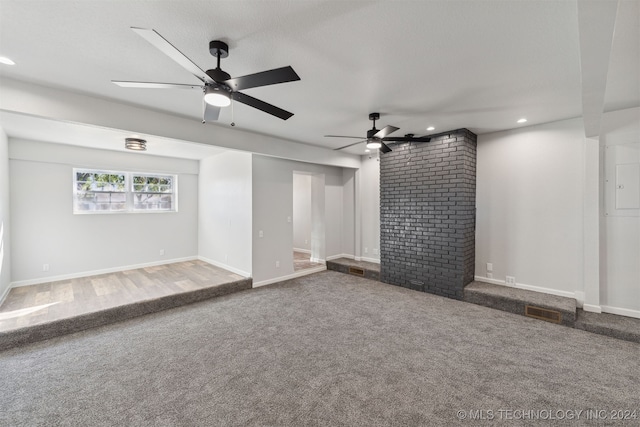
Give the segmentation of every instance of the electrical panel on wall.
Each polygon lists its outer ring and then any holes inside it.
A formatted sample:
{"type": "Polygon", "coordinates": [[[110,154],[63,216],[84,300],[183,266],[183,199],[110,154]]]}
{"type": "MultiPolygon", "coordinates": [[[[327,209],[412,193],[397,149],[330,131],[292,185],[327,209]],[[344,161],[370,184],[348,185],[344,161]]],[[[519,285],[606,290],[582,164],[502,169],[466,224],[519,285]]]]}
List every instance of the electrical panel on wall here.
{"type": "Polygon", "coordinates": [[[640,216],[640,141],[635,143],[611,145],[605,146],[605,209],[606,215],[617,216],[640,216]]]}

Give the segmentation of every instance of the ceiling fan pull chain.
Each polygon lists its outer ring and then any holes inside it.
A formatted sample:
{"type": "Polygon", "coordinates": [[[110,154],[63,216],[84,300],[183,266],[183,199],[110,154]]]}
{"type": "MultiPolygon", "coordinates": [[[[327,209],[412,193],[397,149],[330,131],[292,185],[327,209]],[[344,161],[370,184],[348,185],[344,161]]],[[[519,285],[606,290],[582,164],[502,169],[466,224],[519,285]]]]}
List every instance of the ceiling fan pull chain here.
{"type": "Polygon", "coordinates": [[[232,96],[231,99],[231,104],[232,120],[230,124],[233,128],[235,126],[234,117],[234,100],[232,96]]]}

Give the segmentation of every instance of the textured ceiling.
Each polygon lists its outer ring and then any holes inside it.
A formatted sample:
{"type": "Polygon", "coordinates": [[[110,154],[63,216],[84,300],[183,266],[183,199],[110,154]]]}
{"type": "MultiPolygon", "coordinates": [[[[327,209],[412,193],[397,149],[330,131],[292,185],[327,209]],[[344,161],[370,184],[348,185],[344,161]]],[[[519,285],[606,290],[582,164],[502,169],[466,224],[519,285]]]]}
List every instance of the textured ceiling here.
{"type": "MultiPolygon", "coordinates": [[[[390,124],[400,127],[397,135],[408,133],[421,135],[465,127],[479,134],[517,127],[516,120],[526,116],[529,125],[582,116],[578,26],[575,1],[282,1],[1,1],[0,6],[0,55],[11,57],[17,65],[0,67],[0,75],[107,98],[196,119],[201,117],[201,95],[196,91],[127,89],[112,85],[111,80],[198,83],[195,78],[128,28],[132,26],[155,29],[203,69],[214,68],[215,60],[208,52],[208,41],[219,38],[230,44],[230,56],[223,60],[222,68],[235,77],[291,64],[302,81],[248,90],[244,92],[296,114],[287,122],[236,103],[233,119],[239,128],[329,148],[345,145],[353,140],[323,138],[325,134],[364,136],[369,128],[368,113],[378,110],[382,115],[377,128],[390,124]],[[437,129],[431,133],[425,129],[431,125],[437,129]]],[[[619,7],[625,9],[616,30],[612,52],[606,103],[609,109],[638,106],[638,1],[626,0],[619,7]]],[[[228,126],[232,119],[229,107],[221,113],[219,125],[228,126]]],[[[361,145],[351,152],[363,152],[361,145]]]]}

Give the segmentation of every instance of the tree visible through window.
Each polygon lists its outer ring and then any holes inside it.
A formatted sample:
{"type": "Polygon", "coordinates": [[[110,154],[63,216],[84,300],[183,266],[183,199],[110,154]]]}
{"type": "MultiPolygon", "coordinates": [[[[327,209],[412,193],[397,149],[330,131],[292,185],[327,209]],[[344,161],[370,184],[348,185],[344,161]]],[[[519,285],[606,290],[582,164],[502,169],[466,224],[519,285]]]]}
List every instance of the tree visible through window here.
{"type": "Polygon", "coordinates": [[[74,213],[136,212],[165,211],[176,211],[176,177],[172,175],[162,175],[107,171],[74,169],[74,213]]]}

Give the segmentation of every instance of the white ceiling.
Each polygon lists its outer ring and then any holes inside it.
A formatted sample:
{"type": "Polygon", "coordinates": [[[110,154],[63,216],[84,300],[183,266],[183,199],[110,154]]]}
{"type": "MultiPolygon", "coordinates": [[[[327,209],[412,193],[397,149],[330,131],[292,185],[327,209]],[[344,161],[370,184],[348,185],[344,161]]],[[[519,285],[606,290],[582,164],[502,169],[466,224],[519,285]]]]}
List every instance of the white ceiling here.
{"type": "MultiPolygon", "coordinates": [[[[378,110],[382,116],[377,128],[390,124],[399,127],[398,136],[408,133],[422,135],[465,127],[478,134],[517,127],[516,120],[526,116],[528,125],[582,116],[582,105],[579,30],[575,1],[518,0],[506,1],[282,1],[0,1],[0,55],[14,59],[16,66],[0,66],[0,76],[62,88],[197,119],[201,117],[201,95],[198,91],[127,89],[112,85],[111,80],[199,83],[194,77],[128,28],[132,26],[155,29],[203,69],[215,68],[215,58],[208,53],[208,41],[219,38],[230,44],[230,56],[222,61],[222,68],[235,77],[291,64],[302,81],[245,90],[248,94],[295,113],[287,122],[237,103],[233,118],[238,128],[329,148],[337,148],[354,140],[323,138],[325,134],[364,136],[371,126],[367,114],[378,110]],[[425,130],[430,124],[437,128],[432,133],[425,130]]],[[[639,1],[622,0],[619,7],[607,84],[606,109],[640,106],[639,77],[639,1]]],[[[220,124],[227,127],[232,120],[229,107],[220,115],[220,124]]],[[[351,152],[363,153],[363,145],[351,152]]]]}

